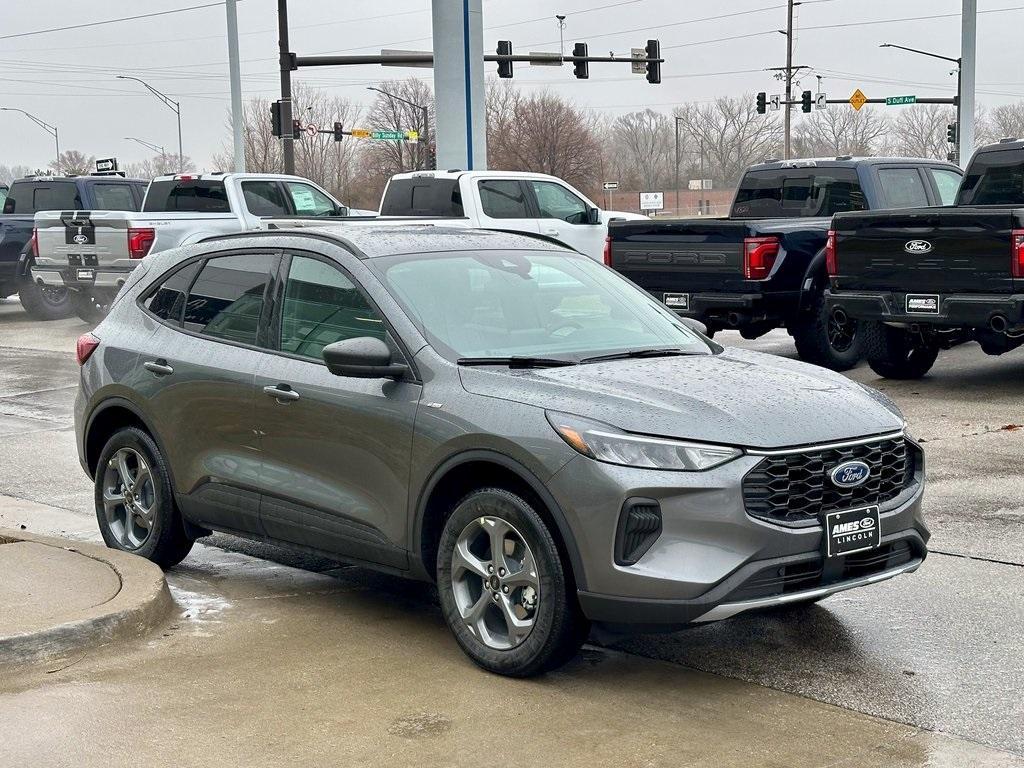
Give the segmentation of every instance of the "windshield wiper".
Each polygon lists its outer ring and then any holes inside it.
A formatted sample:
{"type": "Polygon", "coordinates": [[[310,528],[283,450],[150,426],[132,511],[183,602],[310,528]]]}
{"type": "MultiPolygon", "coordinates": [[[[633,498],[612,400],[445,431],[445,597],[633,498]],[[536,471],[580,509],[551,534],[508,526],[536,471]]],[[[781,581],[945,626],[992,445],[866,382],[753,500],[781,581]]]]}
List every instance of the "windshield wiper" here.
{"type": "Polygon", "coordinates": [[[512,369],[540,368],[559,367],[577,365],[576,361],[556,358],[521,356],[507,356],[503,357],[464,357],[457,360],[457,364],[468,366],[501,365],[506,365],[512,369]]]}
{"type": "Polygon", "coordinates": [[[639,349],[629,350],[622,352],[586,357],[580,360],[581,363],[585,363],[624,359],[645,358],[677,356],[699,355],[701,352],[691,352],[677,348],[648,348],[646,349],[639,349]]]}

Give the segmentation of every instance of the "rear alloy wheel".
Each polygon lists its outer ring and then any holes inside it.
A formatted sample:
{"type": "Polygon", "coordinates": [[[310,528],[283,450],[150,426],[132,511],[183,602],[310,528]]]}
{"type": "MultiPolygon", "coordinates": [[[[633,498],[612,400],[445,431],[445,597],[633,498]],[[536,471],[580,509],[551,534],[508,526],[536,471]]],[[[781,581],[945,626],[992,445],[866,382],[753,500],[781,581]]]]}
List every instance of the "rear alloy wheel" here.
{"type": "Polygon", "coordinates": [[[868,362],[873,371],[883,377],[893,379],[919,379],[929,371],[935,362],[939,353],[939,347],[904,329],[873,322],[864,324],[863,332],[868,362]]]}
{"type": "Polygon", "coordinates": [[[864,341],[857,321],[844,315],[837,317],[835,313],[828,313],[823,294],[819,293],[808,313],[801,317],[800,321],[793,329],[792,333],[799,356],[804,361],[841,372],[855,367],[864,356],[864,341]]]}
{"type": "Polygon", "coordinates": [[[518,677],[534,676],[559,666],[576,654],[590,627],[580,612],[571,583],[566,576],[558,549],[545,523],[526,500],[502,488],[485,488],[467,495],[457,506],[445,524],[440,543],[437,564],[438,589],[446,621],[463,650],[480,667],[496,673],[518,677]]]}
{"type": "Polygon", "coordinates": [[[74,313],[68,289],[38,284],[30,279],[25,279],[20,285],[18,295],[23,308],[32,319],[46,321],[56,320],[71,317],[74,313]]]}
{"type": "Polygon", "coordinates": [[[182,520],[174,502],[170,480],[164,460],[152,438],[137,427],[128,427],[118,431],[109,439],[100,456],[95,475],[95,507],[101,534],[108,547],[132,553],[148,559],[165,568],[175,565],[185,557],[194,543],[186,534],[182,520]]]}

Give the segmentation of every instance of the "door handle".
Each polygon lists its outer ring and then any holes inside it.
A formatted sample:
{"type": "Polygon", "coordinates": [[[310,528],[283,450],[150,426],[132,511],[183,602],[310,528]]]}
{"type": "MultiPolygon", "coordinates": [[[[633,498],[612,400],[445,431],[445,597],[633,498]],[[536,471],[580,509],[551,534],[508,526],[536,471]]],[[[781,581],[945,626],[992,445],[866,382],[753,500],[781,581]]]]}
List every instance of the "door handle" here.
{"type": "Polygon", "coordinates": [[[275,398],[281,403],[296,401],[300,399],[300,394],[285,384],[278,384],[280,385],[265,386],[262,391],[267,395],[275,398]]]}
{"type": "Polygon", "coordinates": [[[159,376],[171,375],[175,370],[163,359],[159,359],[154,361],[147,361],[143,363],[144,368],[159,376]]]}

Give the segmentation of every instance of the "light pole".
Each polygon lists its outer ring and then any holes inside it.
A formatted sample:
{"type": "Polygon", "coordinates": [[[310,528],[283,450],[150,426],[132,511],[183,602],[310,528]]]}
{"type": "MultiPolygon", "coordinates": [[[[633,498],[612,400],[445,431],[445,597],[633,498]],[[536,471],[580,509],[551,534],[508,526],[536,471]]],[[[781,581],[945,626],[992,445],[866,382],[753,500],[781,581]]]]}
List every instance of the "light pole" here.
{"type": "Polygon", "coordinates": [[[423,163],[426,169],[430,170],[432,165],[430,155],[428,119],[429,115],[427,106],[418,104],[373,86],[368,86],[367,90],[375,91],[393,99],[421,110],[423,123],[423,133],[422,140],[425,146],[426,159],[423,163]]]}
{"type": "Polygon", "coordinates": [[[130,140],[150,149],[155,152],[159,152],[165,163],[166,163],[166,152],[164,147],[141,139],[136,137],[124,137],[124,140],[130,140]]]}
{"type": "MultiPolygon", "coordinates": [[[[894,48],[914,53],[921,55],[955,63],[957,66],[957,82],[956,115],[957,135],[959,139],[962,122],[961,118],[962,114],[961,110],[962,102],[962,59],[950,57],[943,55],[895,44],[885,43],[878,46],[882,48],[894,48]]],[[[957,148],[958,162],[960,159],[959,144],[957,148]]]]}
{"type": "Polygon", "coordinates": [[[165,94],[159,91],[138,77],[118,75],[116,79],[124,79],[133,80],[139,82],[158,98],[166,106],[176,113],[177,119],[179,157],[179,173],[184,171],[182,145],[180,102],[175,101],[165,94]]]}
{"type": "Polygon", "coordinates": [[[680,214],[679,177],[679,125],[680,117],[674,116],[674,138],[675,142],[674,163],[675,206],[677,218],[680,214]]]}
{"type": "Polygon", "coordinates": [[[58,129],[54,126],[49,124],[24,110],[17,108],[0,107],[0,111],[15,111],[23,114],[45,130],[48,133],[54,137],[56,150],[56,162],[55,173],[60,175],[60,154],[58,129]]]}

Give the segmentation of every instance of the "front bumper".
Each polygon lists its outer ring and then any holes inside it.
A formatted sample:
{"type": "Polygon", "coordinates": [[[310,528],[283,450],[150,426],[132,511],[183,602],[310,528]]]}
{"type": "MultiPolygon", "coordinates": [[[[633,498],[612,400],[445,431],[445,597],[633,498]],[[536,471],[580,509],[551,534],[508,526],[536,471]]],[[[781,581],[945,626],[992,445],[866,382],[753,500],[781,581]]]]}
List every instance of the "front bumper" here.
{"type": "Polygon", "coordinates": [[[916,467],[913,486],[880,507],[880,548],[827,560],[822,556],[824,532],[820,523],[795,527],[754,518],[746,512],[742,490],[743,477],[761,461],[761,456],[747,455],[713,470],[695,473],[669,472],[614,466],[576,456],[547,483],[573,531],[584,567],[578,594],[583,612],[593,621],[608,624],[664,628],[721,618],[754,608],[809,599],[866,584],[916,569],[924,561],[929,533],[921,515],[924,469],[922,460],[916,467]],[[662,530],[653,545],[632,566],[616,563],[616,529],[625,500],[639,498],[655,500],[661,508],[662,530]]]}
{"type": "Polygon", "coordinates": [[[933,292],[838,292],[826,291],[825,296],[828,313],[841,308],[850,318],[897,324],[924,324],[949,327],[989,328],[994,317],[1001,316],[1011,330],[1024,326],[1024,294],[937,294],[933,292]],[[935,311],[919,311],[907,312],[908,296],[921,299],[935,297],[935,311]]]}

